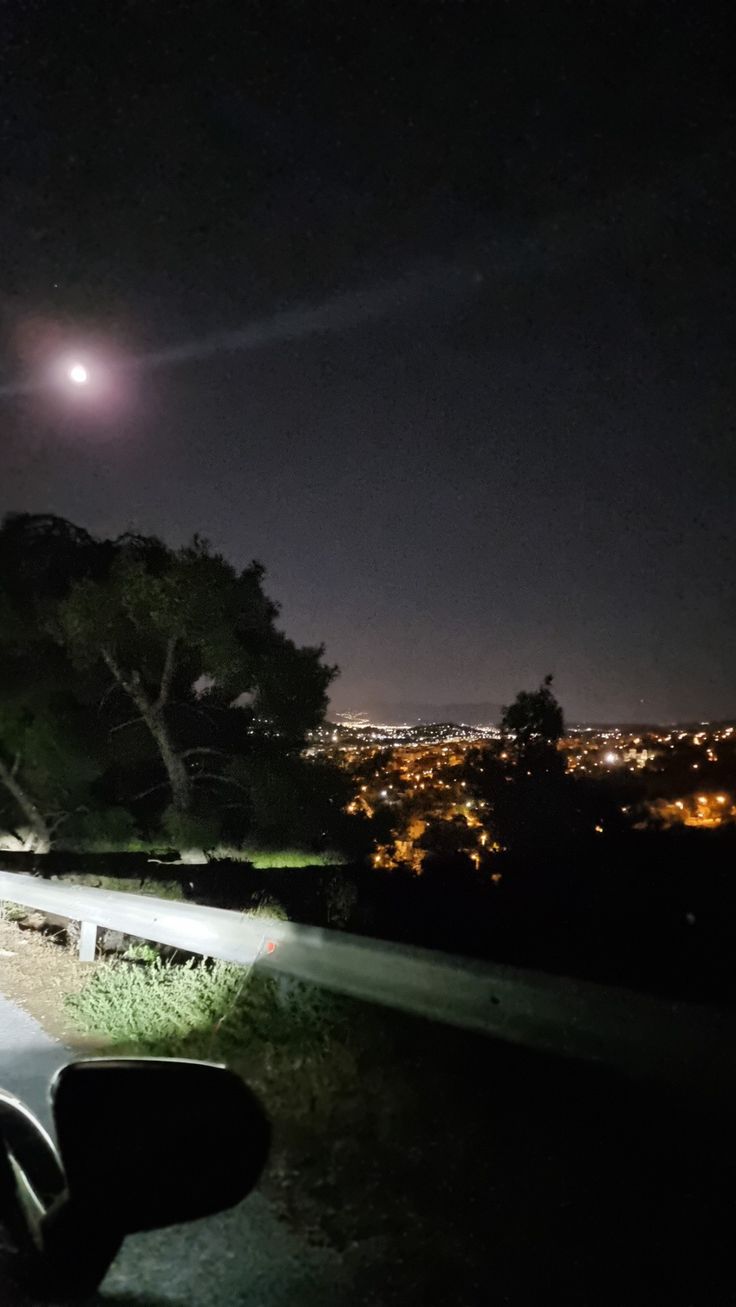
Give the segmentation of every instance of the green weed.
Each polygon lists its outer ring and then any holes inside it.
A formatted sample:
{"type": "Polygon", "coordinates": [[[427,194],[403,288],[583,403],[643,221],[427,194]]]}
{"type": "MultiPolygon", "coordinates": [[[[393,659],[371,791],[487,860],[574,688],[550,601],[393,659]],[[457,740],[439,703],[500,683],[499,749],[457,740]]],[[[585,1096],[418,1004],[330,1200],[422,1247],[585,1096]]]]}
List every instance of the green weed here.
{"type": "Polygon", "coordinates": [[[98,964],[80,993],[67,996],[65,1004],[77,1028],[86,1035],[97,1036],[125,1053],[202,1058],[229,1063],[263,1093],[271,1108],[293,1117],[326,1110],[355,1078],[354,1060],[349,1048],[349,1033],[340,1001],[319,989],[228,963],[206,959],[164,960],[145,945],[135,945],[126,958],[98,964]]]}

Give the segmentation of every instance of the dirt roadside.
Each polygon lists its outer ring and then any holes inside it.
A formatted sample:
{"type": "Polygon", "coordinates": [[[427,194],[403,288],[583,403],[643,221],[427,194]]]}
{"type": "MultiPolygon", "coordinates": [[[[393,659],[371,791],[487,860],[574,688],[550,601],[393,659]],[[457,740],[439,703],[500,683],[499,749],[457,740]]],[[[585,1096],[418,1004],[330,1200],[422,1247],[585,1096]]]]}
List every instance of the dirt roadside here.
{"type": "Polygon", "coordinates": [[[59,940],[38,930],[24,929],[14,922],[0,918],[0,991],[36,1019],[47,1033],[72,1047],[88,1051],[99,1046],[99,1041],[88,1040],[75,1029],[64,1004],[65,995],[80,991],[90,972],[90,964],[80,963],[74,953],[66,947],[63,937],[59,940]]]}

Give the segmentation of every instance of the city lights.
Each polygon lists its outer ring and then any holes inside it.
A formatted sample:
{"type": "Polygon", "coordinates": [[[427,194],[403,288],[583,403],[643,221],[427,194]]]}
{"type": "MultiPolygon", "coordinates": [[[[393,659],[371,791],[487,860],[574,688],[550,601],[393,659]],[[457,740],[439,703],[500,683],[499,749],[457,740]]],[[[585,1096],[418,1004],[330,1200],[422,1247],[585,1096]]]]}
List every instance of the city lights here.
{"type": "MultiPolygon", "coordinates": [[[[338,723],[326,725],[313,733],[308,751],[313,756],[327,755],[354,779],[354,794],[347,811],[372,817],[379,808],[392,808],[393,839],[377,848],[373,864],[384,869],[404,865],[420,872],[428,847],[426,836],[431,825],[448,825],[459,851],[467,855],[482,874],[488,874],[488,860],[501,851],[493,823],[493,804],[468,795],[466,764],[471,752],[485,748],[501,765],[513,767],[513,751],[503,746],[500,728],[493,726],[478,727],[448,723],[397,726],[370,722],[366,714],[343,714],[338,723]]],[[[713,829],[736,820],[736,804],[728,792],[708,793],[702,779],[689,795],[675,788],[676,799],[670,786],[681,786],[682,766],[698,771],[701,763],[692,761],[693,754],[711,766],[724,764],[736,743],[733,725],[679,731],[671,727],[632,731],[617,727],[580,727],[559,741],[567,772],[590,776],[604,785],[628,784],[636,776],[643,789],[637,799],[619,804],[619,810],[635,830],[651,823],[713,829]]],[[[590,828],[602,836],[607,833],[600,821],[590,828]]],[[[488,771],[476,757],[477,773],[488,771]]]]}

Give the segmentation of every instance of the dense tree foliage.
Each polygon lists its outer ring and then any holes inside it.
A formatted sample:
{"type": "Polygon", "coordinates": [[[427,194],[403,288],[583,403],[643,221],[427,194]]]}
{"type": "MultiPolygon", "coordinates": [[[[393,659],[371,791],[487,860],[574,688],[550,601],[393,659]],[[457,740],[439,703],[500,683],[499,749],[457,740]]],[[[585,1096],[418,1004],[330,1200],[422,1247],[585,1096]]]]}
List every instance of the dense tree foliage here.
{"type": "Polygon", "coordinates": [[[96,760],[89,747],[78,707],[62,688],[35,677],[32,684],[5,685],[0,708],[0,811],[3,825],[13,833],[21,844],[44,851],[50,847],[53,838],[69,824],[73,817],[89,810],[91,784],[99,774],[96,760]]]}
{"type": "Polygon", "coordinates": [[[192,810],[197,785],[238,786],[228,766],[230,759],[248,751],[248,737],[282,741],[278,753],[301,748],[307,731],[319,723],[326,704],[326,689],[334,672],[321,662],[321,650],[299,649],[273,626],[278,611],[262,590],[263,569],[256,563],[239,573],[198,539],[191,546],[175,553],[156,546],[140,549],[138,542],[123,542],[104,577],[77,580],[55,610],[55,631],[61,644],[78,667],[96,669],[108,682],[106,689],[125,702],[129,720],[115,725],[122,730],[140,724],[150,736],[166,776],[171,802],[180,813],[192,810]],[[225,748],[216,730],[196,724],[210,709],[236,711],[240,719],[235,739],[225,748]],[[177,710],[189,709],[186,731],[176,730],[177,710]]]}
{"type": "Polygon", "coordinates": [[[502,848],[529,859],[551,854],[614,820],[617,806],[608,791],[595,782],[566,774],[564,758],[558,746],[564,732],[563,712],[552,690],[552,675],[547,675],[537,690],[520,692],[512,704],[503,710],[501,745],[472,750],[468,756],[466,773],[469,789],[484,805],[495,836],[502,848]]]}
{"type": "Polygon", "coordinates": [[[33,621],[29,606],[14,604],[9,586],[0,596],[0,823],[20,845],[44,852],[61,833],[67,835],[75,819],[88,812],[93,803],[92,786],[102,767],[99,744],[93,733],[88,708],[77,698],[62,654],[43,627],[33,621]]]}
{"type": "Polygon", "coordinates": [[[564,733],[564,723],[562,710],[551,689],[553,678],[549,673],[535,692],[520,691],[511,705],[504,708],[501,725],[506,750],[510,751],[520,767],[528,772],[550,771],[556,769],[558,756],[557,745],[564,733]]]}
{"type": "Polygon", "coordinates": [[[264,591],[264,568],[256,562],[239,571],[197,537],[185,548],[173,550],[155,538],[129,535],[103,542],[60,518],[14,514],[0,529],[0,778],[6,823],[22,821],[39,845],[47,845],[54,834],[48,815],[89,811],[92,804],[127,810],[145,827],[180,833],[186,828],[217,834],[288,839],[327,844],[345,823],[338,778],[307,763],[301,755],[308,734],[323,718],[334,669],[323,662],[323,649],[297,646],[277,627],[278,607],[264,591]]]}

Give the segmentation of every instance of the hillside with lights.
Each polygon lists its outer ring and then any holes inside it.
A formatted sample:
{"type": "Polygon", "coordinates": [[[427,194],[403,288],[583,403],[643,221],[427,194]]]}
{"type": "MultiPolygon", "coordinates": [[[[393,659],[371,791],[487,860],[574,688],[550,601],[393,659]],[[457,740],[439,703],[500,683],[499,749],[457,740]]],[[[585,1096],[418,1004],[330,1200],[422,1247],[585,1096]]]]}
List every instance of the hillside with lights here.
{"type": "MultiPolygon", "coordinates": [[[[487,750],[503,762],[508,759],[499,728],[446,723],[395,726],[372,722],[355,713],[350,720],[324,726],[310,738],[309,754],[329,758],[349,774],[355,787],[349,810],[370,817],[383,813],[392,836],[379,844],[372,858],[376,867],[407,865],[419,871],[428,851],[466,853],[477,868],[501,849],[490,804],[472,796],[467,773],[468,760],[478,749],[487,750]]],[[[736,821],[736,729],[732,723],[710,723],[694,727],[665,728],[581,727],[569,731],[558,744],[567,774],[599,783],[622,799],[617,810],[629,829],[652,830],[682,826],[712,830],[736,821]]],[[[602,820],[592,828],[600,836],[606,831],[602,820]]]]}

